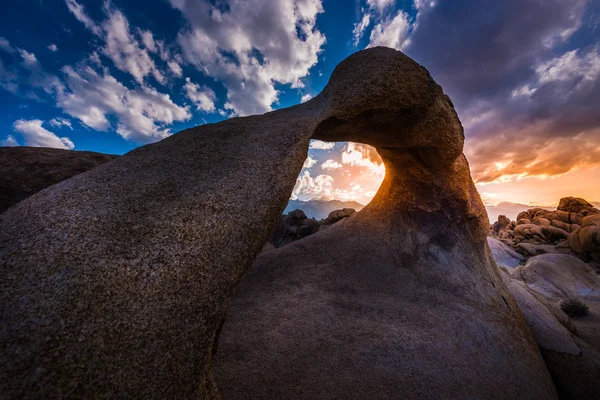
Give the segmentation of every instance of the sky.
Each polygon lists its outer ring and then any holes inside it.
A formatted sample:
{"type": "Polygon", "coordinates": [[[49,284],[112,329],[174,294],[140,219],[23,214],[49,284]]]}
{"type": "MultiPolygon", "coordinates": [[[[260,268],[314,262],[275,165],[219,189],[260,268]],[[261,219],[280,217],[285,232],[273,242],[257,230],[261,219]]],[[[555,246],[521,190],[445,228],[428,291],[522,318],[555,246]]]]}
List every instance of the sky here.
{"type": "MultiPolygon", "coordinates": [[[[0,146],[27,145],[123,154],[143,144],[155,142],[186,128],[239,116],[259,114],[307,101],[322,90],[336,65],[350,54],[368,47],[385,46],[401,50],[427,68],[453,101],[465,129],[465,151],[478,189],[486,205],[506,201],[526,204],[555,205],[562,196],[580,196],[592,201],[600,201],[600,0],[183,0],[105,1],[65,0],[25,0],[1,7],[0,30],[0,146]]],[[[326,143],[312,140],[306,162],[290,198],[355,200],[366,205],[376,192],[386,171],[375,149],[358,143],[326,143]]]]}

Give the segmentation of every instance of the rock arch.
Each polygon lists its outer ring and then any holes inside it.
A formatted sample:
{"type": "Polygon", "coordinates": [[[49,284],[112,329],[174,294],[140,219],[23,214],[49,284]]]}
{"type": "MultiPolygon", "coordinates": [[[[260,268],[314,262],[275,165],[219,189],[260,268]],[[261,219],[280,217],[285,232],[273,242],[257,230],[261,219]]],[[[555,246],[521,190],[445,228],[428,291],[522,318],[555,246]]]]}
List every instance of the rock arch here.
{"type": "MultiPolygon", "coordinates": [[[[0,291],[3,323],[0,329],[0,391],[10,397],[28,396],[181,398],[218,396],[211,374],[211,357],[215,335],[236,286],[260,250],[285,205],[304,160],[311,137],[327,140],[350,140],[375,145],[388,170],[383,184],[370,206],[343,224],[258,258],[255,269],[275,278],[283,271],[313,271],[337,285],[320,290],[345,290],[340,307],[356,307],[359,315],[372,315],[380,304],[398,304],[390,318],[405,319],[390,343],[406,350],[365,356],[376,370],[388,370],[388,358],[409,360],[399,369],[407,374],[368,374],[377,381],[412,398],[427,397],[432,391],[449,397],[552,398],[555,393],[536,345],[510,295],[502,284],[486,244],[487,219],[462,153],[463,131],[451,103],[426,70],[401,53],[380,47],[357,53],[340,63],[324,91],[308,103],[258,116],[238,118],[185,131],[155,144],[141,147],[116,160],[44,190],[0,215],[0,291]],[[333,250],[351,263],[327,264],[335,268],[310,268],[333,250]],[[315,247],[308,263],[301,258],[310,245],[315,247]],[[352,286],[357,279],[373,286],[352,286]],[[346,302],[355,293],[361,302],[346,302]],[[428,382],[445,372],[447,378],[428,382]],[[413,358],[421,347],[425,356],[413,358]],[[279,257],[287,255],[285,266],[279,257]]],[[[260,274],[252,273],[247,282],[257,277],[257,286],[242,286],[239,299],[253,287],[277,296],[281,291],[264,291],[260,274]]],[[[306,383],[323,383],[303,391],[336,394],[331,384],[309,379],[306,383]]],[[[345,392],[357,387],[348,383],[361,377],[345,375],[357,370],[340,370],[345,392]]],[[[316,368],[329,366],[324,357],[336,355],[329,350],[317,358],[316,368]]],[[[287,370],[275,381],[283,384],[293,371],[287,370]]],[[[332,331],[344,328],[332,320],[332,331]]],[[[356,352],[374,348],[357,346],[356,352]]]]}

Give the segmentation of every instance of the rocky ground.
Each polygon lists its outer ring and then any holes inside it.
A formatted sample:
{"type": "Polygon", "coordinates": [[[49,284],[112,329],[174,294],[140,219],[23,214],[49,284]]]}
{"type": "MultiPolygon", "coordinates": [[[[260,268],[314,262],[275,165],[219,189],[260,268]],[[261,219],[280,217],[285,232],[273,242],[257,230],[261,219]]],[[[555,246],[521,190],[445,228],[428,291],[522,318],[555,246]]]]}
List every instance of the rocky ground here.
{"type": "MultiPolygon", "coordinates": [[[[516,221],[512,221],[502,214],[490,229],[490,237],[499,241],[512,250],[513,259],[504,263],[514,263],[515,259],[525,260],[533,256],[544,254],[565,254],[575,256],[586,262],[599,273],[600,271],[600,211],[584,199],[571,197],[567,197],[560,200],[558,208],[554,210],[548,210],[541,208],[532,208],[519,213],[516,221]]],[[[506,254],[506,248],[493,240],[489,240],[491,247],[499,249],[496,254],[506,254]]]]}

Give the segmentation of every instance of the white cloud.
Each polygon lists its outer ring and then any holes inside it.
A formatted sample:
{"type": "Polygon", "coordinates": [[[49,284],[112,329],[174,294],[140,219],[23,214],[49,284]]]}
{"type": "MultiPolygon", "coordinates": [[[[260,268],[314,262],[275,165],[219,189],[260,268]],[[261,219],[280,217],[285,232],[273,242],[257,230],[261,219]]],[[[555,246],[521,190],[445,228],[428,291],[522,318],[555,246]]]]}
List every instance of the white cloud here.
{"type": "Polygon", "coordinates": [[[318,140],[311,140],[310,143],[309,148],[312,149],[323,150],[327,150],[331,149],[335,146],[335,142],[326,142],[318,140]]]}
{"type": "Polygon", "coordinates": [[[128,22],[124,15],[119,11],[112,9],[108,10],[108,19],[104,21],[103,26],[105,34],[105,46],[103,50],[104,54],[112,60],[116,67],[123,71],[128,72],[141,84],[146,76],[151,75],[159,82],[163,84],[166,82],[164,77],[157,67],[147,51],[141,48],[138,42],[133,36],[130,31],[128,22]]]}
{"type": "Polygon", "coordinates": [[[67,119],[58,117],[56,118],[51,119],[49,123],[53,126],[59,128],[62,126],[64,126],[69,127],[72,131],[72,125],[70,121],[67,119]]]}
{"type": "Polygon", "coordinates": [[[303,165],[303,168],[309,169],[313,167],[317,162],[316,160],[309,156],[308,156],[305,161],[303,165]]]}
{"type": "Polygon", "coordinates": [[[371,20],[371,16],[370,13],[366,12],[358,23],[355,23],[353,30],[353,43],[356,47],[360,41],[366,29],[370,24],[371,20]]]}
{"type": "Polygon", "coordinates": [[[409,38],[409,34],[411,27],[408,14],[400,10],[393,18],[389,17],[384,19],[376,25],[374,27],[370,35],[370,44],[366,47],[384,46],[401,50],[407,46],[410,42],[409,38]]]}
{"type": "Polygon", "coordinates": [[[113,8],[109,2],[105,2],[104,8],[107,18],[101,25],[94,22],[85,12],[84,7],[74,0],[66,0],[68,8],[87,28],[104,41],[102,53],[112,60],[117,68],[132,75],[138,83],[143,84],[145,78],[151,74],[161,85],[167,83],[165,78],[148,53],[148,51],[157,51],[157,46],[151,32],[139,30],[140,42],[135,38],[130,29],[128,20],[121,12],[113,8]]]}
{"type": "Polygon", "coordinates": [[[382,12],[395,3],[395,0],[367,0],[367,3],[371,9],[378,10],[376,11],[382,12]]]}
{"type": "Polygon", "coordinates": [[[13,126],[14,130],[22,134],[25,140],[26,145],[36,147],[48,147],[66,149],[73,149],[75,144],[67,137],[60,137],[42,127],[42,121],[37,119],[31,120],[23,120],[21,119],[14,122],[13,126]]]}
{"type": "Polygon", "coordinates": [[[171,0],[171,4],[182,12],[191,26],[180,32],[178,40],[186,61],[208,76],[222,80],[228,92],[225,107],[240,115],[257,114],[272,110],[271,106],[279,97],[274,83],[289,84],[294,88],[304,87],[301,79],[307,75],[311,67],[316,64],[318,55],[326,39],[316,28],[316,16],[323,11],[321,0],[230,0],[226,8],[213,5],[207,1],[171,0]]]}
{"type": "Polygon", "coordinates": [[[106,115],[113,115],[117,117],[117,132],[126,139],[144,143],[157,141],[171,134],[165,126],[177,121],[187,120],[192,117],[187,108],[181,107],[174,103],[168,94],[162,94],[155,89],[146,85],[133,89],[129,89],[119,82],[105,70],[101,75],[90,67],[84,65],[75,69],[69,66],[62,69],[65,74],[66,89],[58,94],[57,103],[65,112],[93,129],[104,131],[112,127],[106,115]]]}
{"type": "Polygon", "coordinates": [[[301,198],[304,200],[330,200],[334,198],[333,184],[334,180],[330,175],[319,175],[314,178],[312,178],[309,171],[304,171],[297,179],[297,181],[291,196],[292,201],[301,198]]]}
{"type": "Polygon", "coordinates": [[[47,47],[50,51],[55,52],[59,49],[58,48],[56,44],[51,44],[47,47]]]}
{"type": "Polygon", "coordinates": [[[7,52],[12,54],[13,53],[15,52],[14,48],[11,46],[9,41],[3,37],[0,37],[0,49],[7,52]]]}
{"type": "Polygon", "coordinates": [[[78,20],[83,23],[85,27],[91,31],[97,36],[101,36],[102,32],[101,28],[90,18],[89,18],[85,12],[85,8],[74,0],[65,0],[67,6],[69,10],[76,18],[78,20]]]}
{"type": "Polygon", "coordinates": [[[22,58],[25,65],[30,67],[38,64],[38,61],[35,55],[23,49],[18,49],[19,52],[22,58]]]}
{"type": "Polygon", "coordinates": [[[331,170],[338,169],[342,167],[342,164],[339,163],[331,159],[330,159],[328,160],[327,160],[321,164],[321,169],[326,170],[331,170]]]}
{"type": "Polygon", "coordinates": [[[202,111],[209,112],[215,112],[215,104],[216,96],[214,92],[209,88],[205,86],[201,86],[192,82],[189,77],[188,77],[184,86],[186,97],[192,101],[196,105],[197,109],[202,111]]]}
{"type": "Polygon", "coordinates": [[[535,69],[538,76],[538,80],[541,84],[558,81],[570,81],[574,79],[581,78],[583,84],[596,81],[600,76],[600,46],[597,46],[584,54],[581,54],[580,48],[566,53],[561,56],[540,64],[535,69]]]}
{"type": "Polygon", "coordinates": [[[301,98],[301,103],[307,102],[308,101],[312,99],[314,97],[310,94],[304,94],[301,98]]]}
{"type": "Polygon", "coordinates": [[[12,135],[8,135],[4,140],[0,142],[0,146],[7,147],[13,147],[20,146],[20,145],[17,141],[12,135]]]}
{"type": "Polygon", "coordinates": [[[346,189],[341,189],[339,188],[335,190],[335,197],[340,200],[347,201],[356,200],[363,196],[364,188],[360,184],[356,183],[350,183],[346,189]]]}
{"type": "Polygon", "coordinates": [[[341,154],[342,164],[365,167],[369,169],[370,173],[379,176],[384,176],[385,172],[385,167],[383,163],[373,160],[380,158],[376,152],[372,147],[356,143],[350,142],[343,149],[341,154]]]}
{"type": "Polygon", "coordinates": [[[169,68],[174,75],[178,77],[182,77],[183,76],[183,72],[181,67],[176,61],[172,60],[166,62],[169,68]]]}

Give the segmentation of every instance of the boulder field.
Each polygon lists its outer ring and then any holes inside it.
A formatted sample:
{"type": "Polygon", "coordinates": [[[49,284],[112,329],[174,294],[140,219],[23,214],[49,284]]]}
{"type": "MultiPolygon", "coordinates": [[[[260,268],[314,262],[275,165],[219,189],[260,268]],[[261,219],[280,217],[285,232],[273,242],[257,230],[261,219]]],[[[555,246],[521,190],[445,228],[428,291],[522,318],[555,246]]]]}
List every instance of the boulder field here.
{"type": "Polygon", "coordinates": [[[339,64],[321,94],[304,104],[258,116],[239,118],[189,129],[43,190],[0,214],[0,300],[2,315],[0,330],[0,391],[6,398],[320,398],[555,399],[557,393],[533,335],[501,278],[486,241],[489,223],[463,154],[464,132],[451,102],[425,69],[400,52],[382,47],[356,53],[339,64]],[[329,141],[353,141],[374,145],[386,164],[386,177],[375,199],[359,213],[302,240],[261,254],[239,287],[239,283],[276,226],[304,162],[310,138],[329,141]],[[223,325],[222,321],[237,286],[237,293],[223,325]]]}
{"type": "Polygon", "coordinates": [[[550,253],[566,254],[576,256],[587,262],[591,262],[600,267],[600,211],[584,199],[572,197],[561,198],[557,210],[548,210],[541,208],[532,208],[518,214],[516,221],[511,221],[505,215],[500,215],[495,223],[490,227],[490,236],[500,240],[526,257],[550,253]]]}

